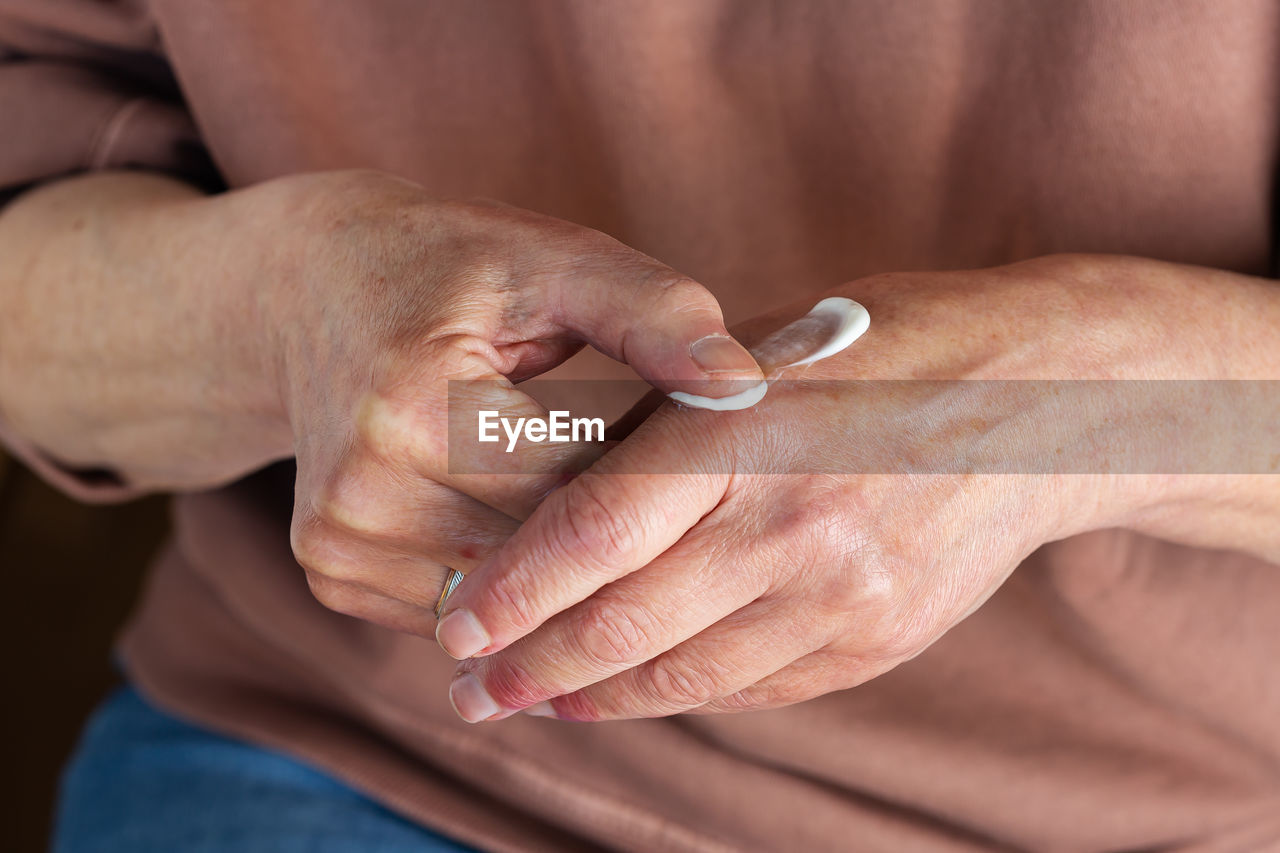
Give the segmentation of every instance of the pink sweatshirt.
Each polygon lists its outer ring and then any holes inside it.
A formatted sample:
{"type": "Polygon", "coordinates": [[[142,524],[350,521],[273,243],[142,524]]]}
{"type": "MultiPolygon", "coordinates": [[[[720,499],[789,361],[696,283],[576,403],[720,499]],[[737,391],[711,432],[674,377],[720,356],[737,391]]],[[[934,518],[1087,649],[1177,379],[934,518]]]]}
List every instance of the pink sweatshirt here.
{"type": "MultiPolygon", "coordinates": [[[[140,167],[238,186],[293,172],[366,165],[408,176],[442,196],[487,196],[599,228],[707,284],[734,322],[870,272],[987,266],[1057,251],[1119,252],[1265,275],[1271,258],[1280,106],[1280,6],[1269,0],[1204,0],[697,2],[338,0],[0,0],[0,192],[92,168],[140,167]]],[[[516,851],[911,850],[1280,850],[1280,569],[1237,554],[1188,549],[1115,530],[1044,546],[980,610],[918,658],[863,686],[776,711],[589,724],[523,717],[472,727],[455,718],[445,695],[454,663],[433,644],[331,613],[313,599],[289,548],[292,470],[279,465],[225,489],[175,499],[176,530],[120,646],[131,676],[150,698],[175,714],[311,760],[411,818],[488,849],[516,851]]],[[[32,448],[11,439],[12,448],[69,491],[94,500],[128,496],[57,472],[32,448]]]]}

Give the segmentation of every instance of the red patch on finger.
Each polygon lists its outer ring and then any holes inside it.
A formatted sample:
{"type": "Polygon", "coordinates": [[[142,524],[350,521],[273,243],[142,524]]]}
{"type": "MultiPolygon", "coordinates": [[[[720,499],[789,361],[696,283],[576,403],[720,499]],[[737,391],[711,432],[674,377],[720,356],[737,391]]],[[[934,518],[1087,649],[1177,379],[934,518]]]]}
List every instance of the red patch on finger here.
{"type": "Polygon", "coordinates": [[[557,719],[575,722],[589,722],[598,721],[602,719],[594,702],[580,691],[575,692],[556,697],[552,701],[557,719]]]}

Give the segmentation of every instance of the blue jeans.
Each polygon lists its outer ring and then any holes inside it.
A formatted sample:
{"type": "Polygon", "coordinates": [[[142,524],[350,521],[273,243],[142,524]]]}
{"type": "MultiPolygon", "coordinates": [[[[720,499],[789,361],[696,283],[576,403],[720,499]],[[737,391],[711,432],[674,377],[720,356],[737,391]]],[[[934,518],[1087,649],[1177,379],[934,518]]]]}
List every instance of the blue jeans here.
{"type": "Polygon", "coordinates": [[[250,850],[271,853],[452,853],[473,850],[405,819],[336,780],[289,757],[192,727],[150,706],[130,686],[116,690],[92,716],[63,775],[52,846],[55,853],[243,853],[250,850]]]}

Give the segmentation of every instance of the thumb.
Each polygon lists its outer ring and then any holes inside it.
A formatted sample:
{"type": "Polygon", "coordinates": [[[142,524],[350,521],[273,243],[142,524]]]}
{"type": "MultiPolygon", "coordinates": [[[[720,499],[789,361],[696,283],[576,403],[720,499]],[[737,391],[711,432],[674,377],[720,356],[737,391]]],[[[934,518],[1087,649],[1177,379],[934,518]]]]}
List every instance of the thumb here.
{"type": "Polygon", "coordinates": [[[606,268],[590,264],[557,281],[554,303],[558,325],[602,352],[631,366],[641,377],[666,394],[675,391],[717,398],[733,395],[764,381],[763,373],[751,354],[728,333],[717,299],[699,283],[637,253],[633,263],[611,264],[606,268]]]}

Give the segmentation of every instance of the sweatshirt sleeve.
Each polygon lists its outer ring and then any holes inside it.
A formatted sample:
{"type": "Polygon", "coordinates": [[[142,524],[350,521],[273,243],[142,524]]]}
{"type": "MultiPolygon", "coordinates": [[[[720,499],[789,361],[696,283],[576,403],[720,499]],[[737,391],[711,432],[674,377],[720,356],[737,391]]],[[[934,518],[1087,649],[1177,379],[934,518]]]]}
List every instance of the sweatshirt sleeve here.
{"type": "Polygon", "coordinates": [[[182,99],[180,89],[162,51],[156,31],[140,2],[92,0],[0,0],[0,128],[0,192],[11,196],[36,183],[80,172],[105,169],[134,168],[160,171],[178,176],[206,189],[217,189],[220,181],[182,99]]]}
{"type": "MultiPolygon", "coordinates": [[[[79,173],[108,169],[142,169],[172,174],[210,192],[221,188],[221,182],[182,99],[180,89],[161,50],[160,41],[142,0],[0,0],[0,206],[34,185],[79,173]]],[[[120,501],[139,494],[110,471],[83,471],[66,468],[17,435],[0,419],[0,444],[49,482],[77,499],[92,502],[120,501]]]]}

